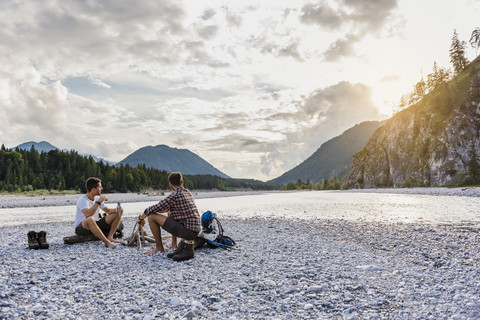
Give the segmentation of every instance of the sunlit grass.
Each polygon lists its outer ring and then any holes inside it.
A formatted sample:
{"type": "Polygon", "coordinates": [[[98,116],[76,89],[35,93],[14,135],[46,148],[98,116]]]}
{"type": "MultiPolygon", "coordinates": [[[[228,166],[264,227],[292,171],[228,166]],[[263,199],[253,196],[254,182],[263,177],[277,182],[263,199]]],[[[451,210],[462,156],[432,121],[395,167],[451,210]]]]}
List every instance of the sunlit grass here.
{"type": "Polygon", "coordinates": [[[57,190],[37,189],[39,190],[28,191],[8,192],[0,192],[0,195],[14,195],[35,196],[56,195],[64,195],[77,194],[80,192],[77,190],[63,190],[61,191],[57,190]]]}

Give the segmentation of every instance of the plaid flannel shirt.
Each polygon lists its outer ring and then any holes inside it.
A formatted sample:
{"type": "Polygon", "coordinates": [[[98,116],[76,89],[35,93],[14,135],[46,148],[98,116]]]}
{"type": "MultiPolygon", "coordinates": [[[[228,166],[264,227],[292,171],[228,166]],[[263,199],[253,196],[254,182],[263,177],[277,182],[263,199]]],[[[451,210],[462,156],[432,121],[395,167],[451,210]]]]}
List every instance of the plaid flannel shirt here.
{"type": "Polygon", "coordinates": [[[179,188],[162,200],[157,204],[147,208],[144,212],[147,216],[156,212],[166,210],[170,212],[170,218],[184,225],[188,229],[197,232],[201,232],[201,223],[200,216],[192,195],[190,191],[183,187],[179,187],[179,188]]]}

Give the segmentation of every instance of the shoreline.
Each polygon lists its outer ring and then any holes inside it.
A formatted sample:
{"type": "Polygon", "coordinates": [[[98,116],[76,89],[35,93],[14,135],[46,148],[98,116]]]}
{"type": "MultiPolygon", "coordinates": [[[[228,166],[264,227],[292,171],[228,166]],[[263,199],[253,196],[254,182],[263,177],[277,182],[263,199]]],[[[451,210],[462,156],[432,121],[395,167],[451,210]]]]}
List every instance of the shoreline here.
{"type": "MultiPolygon", "coordinates": [[[[83,194],[77,194],[53,195],[36,195],[32,196],[28,195],[0,195],[0,209],[5,208],[19,208],[64,206],[75,205],[78,200],[83,194]]],[[[123,203],[146,202],[157,202],[161,200],[169,194],[169,192],[154,192],[150,193],[113,193],[109,194],[105,193],[109,199],[108,203],[113,204],[117,202],[123,203]]],[[[218,198],[236,196],[261,194],[270,193],[271,191],[215,191],[191,191],[195,199],[218,198]]]]}
{"type": "MultiPolygon", "coordinates": [[[[438,187],[434,187],[426,188],[396,188],[374,189],[325,190],[319,191],[297,190],[299,191],[282,191],[278,190],[274,191],[191,191],[195,199],[219,198],[274,193],[314,192],[361,193],[410,194],[418,195],[441,196],[480,197],[480,187],[460,187],[456,188],[438,187]]],[[[76,205],[77,200],[84,194],[48,195],[36,195],[32,196],[26,195],[13,195],[0,195],[0,209],[5,208],[20,208],[76,205]]],[[[110,204],[117,202],[125,203],[142,202],[158,202],[166,196],[169,192],[154,192],[150,193],[116,193],[108,194],[110,204]]]]}

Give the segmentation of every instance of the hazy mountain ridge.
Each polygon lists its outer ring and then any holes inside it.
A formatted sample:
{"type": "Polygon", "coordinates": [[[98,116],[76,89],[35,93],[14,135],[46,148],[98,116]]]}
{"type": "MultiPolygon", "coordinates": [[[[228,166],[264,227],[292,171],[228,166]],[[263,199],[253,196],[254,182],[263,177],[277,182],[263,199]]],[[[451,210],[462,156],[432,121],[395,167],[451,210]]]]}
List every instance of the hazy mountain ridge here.
{"type": "Polygon", "coordinates": [[[36,141],[30,141],[23,143],[14,148],[13,149],[17,148],[26,150],[30,150],[33,145],[34,149],[41,153],[42,152],[48,152],[52,150],[67,151],[69,150],[64,149],[62,150],[54,146],[48,142],[46,141],[34,142],[36,141]]]}
{"type": "Polygon", "coordinates": [[[295,182],[299,179],[303,181],[309,180],[313,183],[318,183],[325,179],[329,179],[334,176],[341,178],[346,174],[352,162],[354,154],[363,148],[376,129],[385,123],[385,121],[366,121],[349,128],[340,135],[331,139],[324,143],[307,159],[297,166],[278,177],[268,182],[283,184],[295,182]]]}
{"type": "MultiPolygon", "coordinates": [[[[13,149],[17,148],[26,150],[30,150],[33,145],[34,149],[41,153],[41,152],[45,152],[47,153],[52,150],[58,150],[64,152],[69,152],[70,150],[65,149],[61,149],[57,147],[46,141],[34,142],[36,141],[30,141],[23,143],[14,148],[13,149]]],[[[81,155],[89,157],[90,155],[96,162],[102,161],[105,163],[113,164],[113,163],[106,160],[90,154],[81,154],[81,155]]]]}
{"type": "Polygon", "coordinates": [[[127,164],[131,166],[136,166],[139,164],[144,164],[149,167],[169,172],[178,171],[188,175],[212,175],[224,178],[230,178],[228,176],[194,153],[187,149],[183,149],[171,148],[165,145],[159,145],[155,146],[149,146],[143,147],[134,152],[121,161],[116,165],[127,164]]]}
{"type": "MultiPolygon", "coordinates": [[[[144,164],[148,167],[154,168],[160,170],[164,170],[168,172],[179,171],[184,174],[197,175],[212,175],[224,178],[230,177],[217,169],[200,157],[187,149],[183,149],[171,148],[165,145],[159,145],[157,146],[148,146],[141,148],[134,152],[118,163],[108,162],[105,160],[92,155],[84,155],[91,156],[97,162],[102,161],[114,165],[127,164],[134,167],[140,164],[144,164]]],[[[30,150],[32,146],[39,152],[48,152],[52,150],[57,150],[67,152],[69,151],[65,149],[60,149],[46,141],[37,142],[33,141],[28,141],[17,146],[19,149],[30,150]]]]}
{"type": "Polygon", "coordinates": [[[386,124],[377,130],[363,149],[355,155],[353,163],[343,182],[342,188],[364,188],[385,187],[444,186],[454,183],[465,183],[471,174],[469,167],[473,161],[477,163],[480,147],[480,58],[477,58],[464,70],[455,77],[445,86],[427,95],[418,103],[411,107],[400,112],[388,120],[386,124]]]}

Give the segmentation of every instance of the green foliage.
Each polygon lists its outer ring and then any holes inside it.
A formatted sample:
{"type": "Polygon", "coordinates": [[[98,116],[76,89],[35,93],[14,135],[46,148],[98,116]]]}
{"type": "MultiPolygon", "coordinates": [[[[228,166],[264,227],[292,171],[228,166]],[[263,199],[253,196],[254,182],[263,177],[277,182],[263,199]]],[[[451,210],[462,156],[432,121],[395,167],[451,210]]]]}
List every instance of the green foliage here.
{"type": "Polygon", "coordinates": [[[449,53],[450,53],[450,60],[453,66],[455,74],[457,74],[466,68],[466,67],[469,62],[466,56],[466,42],[458,40],[458,35],[455,29],[453,34],[452,41],[449,53]]]}
{"type": "Polygon", "coordinates": [[[395,112],[397,113],[405,109],[413,106],[421,102],[430,95],[435,95],[436,91],[446,87],[448,83],[452,77],[450,70],[444,68],[438,67],[437,61],[434,61],[432,73],[427,75],[427,81],[424,80],[423,75],[420,81],[415,84],[412,92],[408,94],[402,96],[399,103],[395,108],[395,112]]]}
{"type": "MultiPolygon", "coordinates": [[[[101,179],[105,192],[137,192],[149,188],[160,190],[169,190],[168,173],[157,169],[149,168],[142,164],[135,167],[127,165],[114,166],[100,162],[96,162],[92,157],[81,156],[75,151],[66,152],[57,150],[40,153],[33,148],[29,150],[20,149],[8,150],[2,145],[0,152],[0,192],[24,192],[28,193],[43,190],[62,192],[66,190],[73,190],[77,192],[85,192],[84,184],[86,179],[91,176],[95,176],[101,179]]],[[[190,189],[221,190],[247,189],[254,190],[278,190],[281,185],[253,180],[233,179],[220,178],[216,176],[204,175],[200,176],[184,175],[185,186],[190,189]]]]}
{"type": "Polygon", "coordinates": [[[300,179],[298,179],[296,183],[288,183],[282,186],[281,190],[285,191],[294,190],[340,190],[341,188],[342,181],[335,176],[330,179],[331,180],[325,179],[314,186],[309,179],[305,182],[300,179]]]}
{"type": "Polygon", "coordinates": [[[436,61],[434,61],[433,70],[427,77],[427,86],[428,92],[431,92],[446,85],[451,78],[451,74],[450,71],[444,68],[438,67],[436,61]]]}
{"type": "Polygon", "coordinates": [[[471,37],[469,41],[472,47],[478,49],[480,48],[480,28],[477,27],[473,32],[472,31],[471,37]]]}

